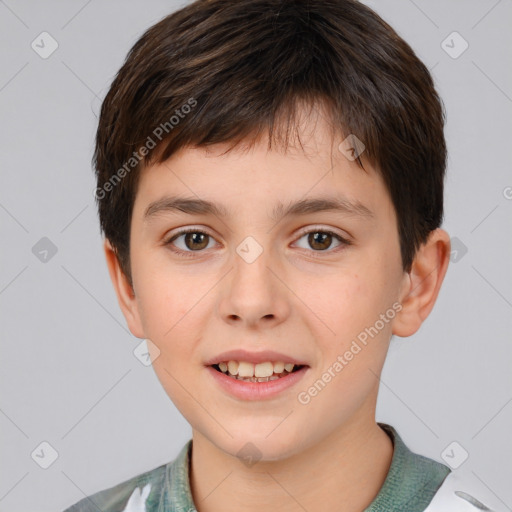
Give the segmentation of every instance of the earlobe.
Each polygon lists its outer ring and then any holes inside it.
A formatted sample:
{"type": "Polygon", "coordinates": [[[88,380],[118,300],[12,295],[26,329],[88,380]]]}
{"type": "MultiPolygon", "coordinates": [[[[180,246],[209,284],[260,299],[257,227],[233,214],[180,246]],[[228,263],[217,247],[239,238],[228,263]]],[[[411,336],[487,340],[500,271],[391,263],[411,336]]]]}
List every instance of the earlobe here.
{"type": "Polygon", "coordinates": [[[121,309],[131,332],[135,337],[143,339],[145,337],[139,312],[137,299],[133,289],[122,269],[116,254],[108,239],[105,239],[103,244],[107,266],[114,289],[121,309]]]}
{"type": "Polygon", "coordinates": [[[404,275],[404,282],[402,287],[400,301],[402,305],[402,309],[393,322],[393,334],[403,337],[411,336],[418,330],[433,308],[438,295],[448,267],[450,252],[450,239],[448,233],[442,229],[438,228],[431,233],[427,241],[417,250],[410,272],[404,275]]]}

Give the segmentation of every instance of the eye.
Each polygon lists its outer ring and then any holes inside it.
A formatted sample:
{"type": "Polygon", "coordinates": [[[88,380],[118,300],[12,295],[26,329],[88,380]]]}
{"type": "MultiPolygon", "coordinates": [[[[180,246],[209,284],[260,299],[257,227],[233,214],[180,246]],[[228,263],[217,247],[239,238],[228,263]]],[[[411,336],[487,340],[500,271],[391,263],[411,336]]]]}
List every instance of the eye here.
{"type": "Polygon", "coordinates": [[[172,236],[172,237],[164,243],[170,246],[172,251],[184,256],[194,256],[190,253],[201,251],[208,248],[208,242],[214,239],[210,235],[195,228],[188,228],[180,231],[172,236]],[[183,237],[181,247],[176,244],[175,241],[183,237]],[[174,249],[173,246],[178,246],[178,249],[174,249]]]}
{"type": "MultiPolygon", "coordinates": [[[[181,256],[190,257],[194,257],[193,253],[202,251],[211,247],[209,243],[214,241],[213,237],[207,233],[195,228],[187,228],[176,233],[164,243],[169,246],[171,250],[181,256]],[[180,245],[175,242],[181,238],[180,245]]],[[[303,231],[299,239],[307,238],[306,243],[313,249],[313,253],[324,252],[336,252],[351,244],[349,240],[332,231],[324,229],[317,228],[307,231],[303,231]],[[339,243],[334,250],[330,251],[327,250],[332,247],[333,239],[339,243]]],[[[305,250],[309,247],[301,247],[305,250]]]]}
{"type": "MultiPolygon", "coordinates": [[[[317,229],[319,228],[303,232],[299,240],[306,238],[306,243],[316,252],[326,252],[332,245],[333,239],[338,242],[337,248],[344,247],[351,244],[351,242],[343,237],[329,230],[321,229],[317,229]]],[[[336,248],[335,250],[329,252],[336,252],[336,248]]],[[[301,247],[307,249],[309,247],[301,247]]]]}

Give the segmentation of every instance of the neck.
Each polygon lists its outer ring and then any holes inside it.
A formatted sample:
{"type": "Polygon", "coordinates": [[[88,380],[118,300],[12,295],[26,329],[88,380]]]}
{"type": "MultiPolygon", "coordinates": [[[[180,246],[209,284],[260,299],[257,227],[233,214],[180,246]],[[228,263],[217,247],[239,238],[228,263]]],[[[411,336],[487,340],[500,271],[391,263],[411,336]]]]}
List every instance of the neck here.
{"type": "Polygon", "coordinates": [[[321,510],[325,512],[338,512],[342,503],[344,512],[359,512],[367,507],[377,495],[387,476],[393,455],[393,444],[387,434],[378,426],[373,418],[353,418],[352,420],[305,450],[285,459],[259,462],[249,467],[241,463],[239,459],[221,450],[194,429],[193,436],[190,477],[191,492],[198,512],[237,512],[241,511],[254,512],[269,509],[287,512],[307,510],[321,510]]]}

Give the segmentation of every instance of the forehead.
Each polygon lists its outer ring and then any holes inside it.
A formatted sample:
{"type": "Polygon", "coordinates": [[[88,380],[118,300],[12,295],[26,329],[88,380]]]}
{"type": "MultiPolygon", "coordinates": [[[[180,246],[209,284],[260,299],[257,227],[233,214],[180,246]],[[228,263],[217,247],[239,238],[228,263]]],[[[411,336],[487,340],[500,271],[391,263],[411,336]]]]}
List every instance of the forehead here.
{"type": "Polygon", "coordinates": [[[372,224],[389,206],[385,188],[376,173],[363,170],[353,162],[338,158],[333,164],[325,159],[300,156],[292,158],[281,153],[268,152],[262,149],[243,154],[231,153],[221,156],[216,152],[188,148],[167,161],[147,169],[141,182],[134,213],[138,219],[148,226],[170,215],[188,215],[200,218],[216,218],[225,224],[250,221],[263,222],[270,221],[273,226],[284,218],[296,218],[323,213],[332,215],[332,219],[349,218],[372,224]]]}
{"type": "Polygon", "coordinates": [[[353,145],[353,140],[335,131],[323,115],[317,111],[302,119],[297,128],[296,138],[286,145],[274,144],[270,150],[268,144],[268,133],[256,140],[246,140],[236,145],[228,142],[205,146],[186,146],[177,151],[167,160],[142,169],[136,199],[138,213],[145,221],[166,212],[179,211],[200,215],[214,215],[220,218],[233,216],[243,208],[248,209],[265,206],[271,221],[287,215],[296,215],[318,211],[342,211],[346,214],[372,217],[377,194],[387,196],[386,189],[380,176],[365,158],[364,152],[360,155],[364,170],[353,157],[353,153],[347,152],[347,142],[353,145]]]}

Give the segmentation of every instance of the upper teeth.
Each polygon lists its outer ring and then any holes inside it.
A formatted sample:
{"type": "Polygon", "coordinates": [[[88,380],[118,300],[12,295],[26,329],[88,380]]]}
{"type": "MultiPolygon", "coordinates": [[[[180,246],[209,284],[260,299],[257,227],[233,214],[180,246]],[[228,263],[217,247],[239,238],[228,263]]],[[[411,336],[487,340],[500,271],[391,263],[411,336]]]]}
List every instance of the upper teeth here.
{"type": "Polygon", "coordinates": [[[269,377],[273,375],[273,373],[281,373],[285,370],[291,373],[295,365],[291,363],[275,362],[266,362],[255,364],[248,362],[240,361],[240,362],[231,360],[227,362],[222,362],[218,364],[219,367],[222,372],[228,371],[230,375],[238,375],[241,377],[269,377]]]}

